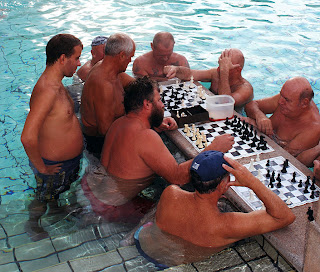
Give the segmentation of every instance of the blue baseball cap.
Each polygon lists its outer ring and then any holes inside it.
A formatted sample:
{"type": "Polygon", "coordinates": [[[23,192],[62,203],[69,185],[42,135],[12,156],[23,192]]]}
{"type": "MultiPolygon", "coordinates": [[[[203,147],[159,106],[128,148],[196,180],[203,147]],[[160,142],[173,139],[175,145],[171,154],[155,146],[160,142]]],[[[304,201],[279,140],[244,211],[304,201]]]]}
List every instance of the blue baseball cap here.
{"type": "Polygon", "coordinates": [[[225,170],[222,166],[222,164],[225,164],[231,166],[227,162],[223,157],[224,155],[225,154],[219,151],[209,150],[211,151],[206,151],[202,152],[194,158],[194,159],[191,166],[190,171],[193,171],[197,173],[202,181],[210,181],[218,178],[225,175],[225,174],[229,172],[225,170]]]}
{"type": "Polygon", "coordinates": [[[92,41],[91,46],[97,46],[103,44],[105,44],[107,41],[108,37],[102,36],[99,36],[95,37],[92,41]]]}

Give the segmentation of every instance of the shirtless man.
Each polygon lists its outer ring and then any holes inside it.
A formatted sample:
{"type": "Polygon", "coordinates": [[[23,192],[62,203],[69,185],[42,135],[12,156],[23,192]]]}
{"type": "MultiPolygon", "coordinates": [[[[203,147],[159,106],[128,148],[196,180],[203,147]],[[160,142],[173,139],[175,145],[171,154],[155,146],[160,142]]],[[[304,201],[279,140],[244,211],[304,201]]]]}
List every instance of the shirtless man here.
{"type": "Polygon", "coordinates": [[[223,51],[218,60],[219,66],[218,68],[214,68],[207,70],[194,70],[184,67],[180,67],[170,66],[164,67],[164,72],[169,79],[177,77],[183,80],[190,80],[192,75],[195,81],[211,82],[210,90],[215,94],[222,95],[229,95],[233,97],[235,101],[235,106],[237,110],[241,108],[253,99],[253,89],[251,84],[247,80],[242,77],[241,73],[244,66],[245,59],[242,53],[239,49],[230,49],[223,51]]]}
{"type": "Polygon", "coordinates": [[[279,94],[271,97],[253,101],[246,105],[245,110],[248,116],[247,121],[255,125],[259,130],[267,135],[287,151],[307,166],[311,166],[313,161],[317,156],[312,154],[311,149],[318,145],[320,138],[320,115],[316,105],[312,100],[314,93],[307,79],[300,77],[295,77],[286,81],[279,94]],[[266,114],[272,114],[269,119],[266,114]]]}
{"type": "Polygon", "coordinates": [[[104,58],[105,52],[105,45],[107,41],[107,37],[103,36],[97,36],[92,40],[91,47],[91,51],[92,59],[88,61],[82,66],[81,66],[77,72],[77,74],[82,81],[85,82],[88,74],[92,68],[96,63],[104,58]]]}
{"type": "MultiPolygon", "coordinates": [[[[127,221],[132,220],[136,223],[141,219],[148,209],[140,211],[141,207],[150,208],[150,203],[147,207],[147,203],[137,196],[138,193],[150,185],[156,174],[162,177],[170,183],[181,185],[190,182],[190,175],[189,170],[192,160],[178,164],[162,141],[161,137],[150,127],[156,127],[160,125],[162,121],[164,112],[164,107],[157,86],[149,79],[145,77],[132,82],[126,90],[124,98],[124,104],[126,115],[116,120],[111,126],[106,136],[101,157],[101,162],[102,166],[90,172],[83,178],[82,183],[85,194],[90,200],[95,212],[108,220],[122,220],[127,221]]],[[[234,142],[232,135],[225,134],[216,138],[205,150],[210,150],[214,149],[224,151],[230,150],[234,142]]]]}
{"type": "Polygon", "coordinates": [[[49,235],[38,225],[38,221],[47,209],[47,203],[52,206],[58,206],[56,201],[61,193],[69,189],[71,183],[77,179],[83,147],[83,138],[79,122],[74,112],[73,102],[61,81],[65,76],[72,77],[80,63],[79,59],[83,48],[81,41],[72,35],[66,34],[58,34],[49,41],[46,47],[46,69],[40,77],[33,90],[30,101],[30,111],[27,117],[21,137],[22,143],[30,161],[30,165],[35,174],[37,183],[36,197],[29,206],[30,217],[25,228],[30,235],[35,234],[31,239],[35,240],[43,239],[49,235]]]}
{"type": "Polygon", "coordinates": [[[233,159],[228,158],[218,151],[207,151],[200,154],[194,159],[190,169],[191,175],[191,182],[195,188],[195,192],[187,192],[175,185],[168,186],[162,194],[158,204],[155,219],[145,224],[136,231],[134,237],[137,248],[139,252],[158,267],[163,269],[171,266],[203,260],[225,248],[236,241],[249,237],[273,231],[291,224],[295,219],[294,214],[280,198],[257,179],[243,166],[233,159]],[[248,213],[236,212],[220,213],[217,202],[230,186],[244,186],[250,188],[265,205],[266,209],[254,211],[248,213]],[[234,175],[236,180],[231,182],[227,171],[234,175]]]}
{"type": "Polygon", "coordinates": [[[167,80],[163,72],[164,66],[169,65],[181,66],[185,67],[189,67],[189,63],[185,57],[179,54],[173,52],[174,45],[175,43],[174,38],[171,33],[167,32],[160,32],[155,35],[152,43],[151,44],[152,51],[146,53],[136,58],[133,64],[133,72],[136,77],[142,77],[147,75],[154,80],[158,81],[162,81],[167,80]]]}
{"type": "Polygon", "coordinates": [[[320,182],[320,158],[316,160],[314,160],[314,174],[317,180],[318,179],[320,182]]]}
{"type": "Polygon", "coordinates": [[[105,48],[105,56],[102,61],[97,63],[92,69],[86,80],[83,90],[81,100],[81,105],[80,109],[83,133],[85,137],[88,151],[99,157],[101,152],[105,134],[106,134],[112,122],[124,114],[123,99],[123,87],[135,79],[124,73],[135,52],[135,43],[128,35],[121,33],[117,33],[110,36],[107,41],[105,48]]]}

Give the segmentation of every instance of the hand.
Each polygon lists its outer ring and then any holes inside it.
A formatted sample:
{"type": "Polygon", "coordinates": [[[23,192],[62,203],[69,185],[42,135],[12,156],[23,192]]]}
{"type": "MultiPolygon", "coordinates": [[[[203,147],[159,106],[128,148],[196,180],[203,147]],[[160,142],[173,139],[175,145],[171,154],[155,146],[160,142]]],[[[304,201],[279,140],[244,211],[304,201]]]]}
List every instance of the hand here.
{"type": "Polygon", "coordinates": [[[228,171],[230,173],[235,176],[235,181],[229,183],[230,186],[244,186],[250,188],[250,187],[255,180],[257,180],[247,168],[239,163],[235,160],[232,159],[226,155],[224,155],[224,159],[231,165],[231,167],[225,164],[222,165],[224,169],[228,171]]]}
{"type": "Polygon", "coordinates": [[[62,163],[58,163],[60,164],[50,165],[46,165],[45,164],[46,168],[45,172],[41,172],[42,174],[49,175],[53,175],[59,172],[61,168],[62,163]]]}
{"type": "Polygon", "coordinates": [[[269,136],[269,135],[273,135],[273,129],[271,120],[267,117],[266,116],[262,117],[256,118],[256,123],[259,130],[263,133],[269,136]]]}
{"type": "Polygon", "coordinates": [[[164,66],[163,72],[166,76],[166,77],[170,79],[176,77],[176,74],[178,70],[178,66],[174,66],[170,65],[168,66],[164,66]]]}
{"type": "Polygon", "coordinates": [[[316,178],[316,179],[320,180],[320,161],[318,160],[314,160],[314,174],[316,178]]]}
{"type": "Polygon", "coordinates": [[[240,67],[240,65],[238,64],[233,64],[231,60],[231,50],[226,50],[222,52],[218,60],[219,66],[219,70],[223,72],[229,71],[236,68],[240,67]]]}
{"type": "Polygon", "coordinates": [[[225,134],[217,136],[215,138],[209,146],[209,150],[214,150],[219,151],[224,153],[231,149],[234,143],[234,137],[229,134],[225,134]]]}
{"type": "Polygon", "coordinates": [[[175,120],[171,117],[165,117],[163,120],[162,124],[156,129],[163,131],[168,130],[174,130],[178,128],[178,126],[175,120]]]}

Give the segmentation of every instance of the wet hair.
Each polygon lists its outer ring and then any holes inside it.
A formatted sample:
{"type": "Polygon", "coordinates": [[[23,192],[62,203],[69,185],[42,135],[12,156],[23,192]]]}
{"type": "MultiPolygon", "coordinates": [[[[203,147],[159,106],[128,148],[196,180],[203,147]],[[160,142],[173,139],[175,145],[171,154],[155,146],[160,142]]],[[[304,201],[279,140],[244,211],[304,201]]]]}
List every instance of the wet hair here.
{"type": "Polygon", "coordinates": [[[226,176],[230,174],[228,173],[224,174],[224,175],[217,178],[213,180],[207,181],[202,181],[200,177],[196,172],[191,169],[190,171],[191,175],[191,183],[195,189],[197,191],[201,194],[208,194],[215,191],[217,187],[226,176]]]}
{"type": "Polygon", "coordinates": [[[123,51],[128,56],[131,54],[134,48],[134,42],[127,34],[121,33],[117,33],[112,35],[108,38],[108,39],[106,43],[105,50],[105,55],[114,56],[118,54],[123,51]]]}
{"type": "Polygon", "coordinates": [[[74,47],[77,46],[81,46],[83,49],[83,45],[82,43],[79,39],[74,36],[70,34],[57,34],[48,41],[46,48],[46,65],[50,66],[54,64],[60,57],[60,56],[64,54],[67,58],[71,57],[74,53],[74,47]]]}
{"type": "Polygon", "coordinates": [[[174,45],[175,41],[174,38],[172,34],[168,32],[159,32],[154,36],[153,40],[153,44],[154,48],[158,48],[157,47],[160,43],[163,44],[164,47],[168,48],[171,45],[172,41],[174,45]]]}
{"type": "Polygon", "coordinates": [[[300,103],[302,100],[306,98],[310,101],[313,99],[314,95],[314,93],[312,89],[306,88],[308,89],[303,89],[305,90],[301,91],[299,98],[300,103]]]}
{"type": "Polygon", "coordinates": [[[156,83],[146,76],[144,76],[144,77],[136,79],[136,80],[132,82],[125,88],[124,99],[124,103],[125,113],[127,114],[131,112],[137,112],[142,109],[143,103],[145,99],[151,102],[153,102],[154,96],[154,88],[158,88],[156,87],[156,83]]]}

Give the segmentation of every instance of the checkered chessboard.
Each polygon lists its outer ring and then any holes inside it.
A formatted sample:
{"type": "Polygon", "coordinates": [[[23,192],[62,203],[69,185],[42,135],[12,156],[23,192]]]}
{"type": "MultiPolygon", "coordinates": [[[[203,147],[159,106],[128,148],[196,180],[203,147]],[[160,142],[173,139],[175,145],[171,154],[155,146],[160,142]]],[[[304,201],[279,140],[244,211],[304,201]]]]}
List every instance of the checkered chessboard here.
{"type": "Polygon", "coordinates": [[[161,85],[160,91],[162,98],[162,100],[165,106],[165,110],[164,117],[171,116],[170,110],[179,110],[183,108],[188,108],[199,105],[203,106],[205,109],[205,99],[202,99],[199,94],[200,90],[199,87],[202,88],[202,86],[197,86],[193,83],[189,81],[180,83],[178,82],[173,84],[167,85],[161,85]]]}
{"type": "MultiPolygon", "coordinates": [[[[224,121],[217,121],[215,122],[210,122],[202,124],[196,124],[195,126],[196,130],[198,127],[200,135],[202,132],[206,135],[207,144],[209,144],[213,141],[216,136],[221,135],[227,133],[233,135],[235,143],[231,149],[227,153],[234,159],[256,155],[262,153],[267,153],[275,150],[271,146],[266,143],[266,150],[259,149],[250,145],[251,140],[242,139],[240,133],[236,131],[231,125],[226,125],[224,121]]],[[[192,140],[192,137],[188,137],[184,131],[184,128],[177,129],[193,146],[199,153],[205,148],[199,148],[196,144],[196,140],[192,140]]],[[[188,125],[191,127],[191,124],[188,125]]]]}
{"type": "MultiPolygon", "coordinates": [[[[305,191],[307,177],[293,165],[289,161],[287,169],[287,173],[281,173],[285,159],[281,156],[280,156],[269,159],[269,166],[267,166],[268,159],[252,163],[254,170],[250,170],[255,177],[261,176],[260,181],[268,187],[284,201],[291,208],[319,200],[320,189],[316,184],[314,190],[311,189],[312,180],[310,178],[310,183],[307,189],[307,194],[305,191]],[[270,187],[270,178],[266,176],[268,168],[270,173],[275,172],[275,177],[276,179],[280,173],[281,185],[280,189],[277,186],[277,179],[273,184],[273,188],[270,187]],[[294,183],[292,181],[294,171],[296,175],[294,183]],[[314,191],[314,198],[311,198],[312,191],[314,191]]],[[[252,190],[246,187],[232,186],[231,188],[254,210],[259,210],[263,208],[263,204],[262,203],[252,190]]],[[[251,164],[244,165],[249,169],[251,164]]],[[[230,180],[234,180],[234,176],[232,176],[230,180]]]]}

